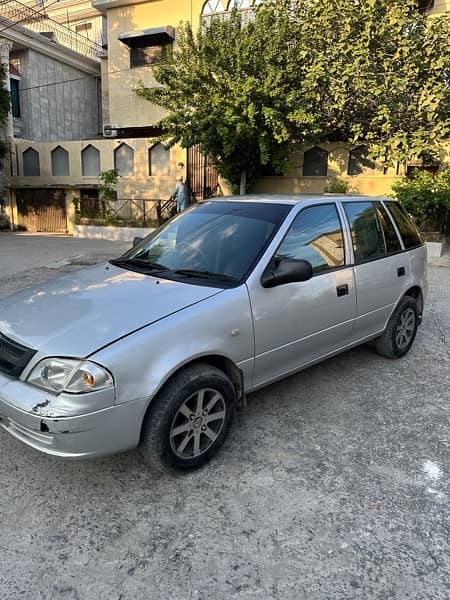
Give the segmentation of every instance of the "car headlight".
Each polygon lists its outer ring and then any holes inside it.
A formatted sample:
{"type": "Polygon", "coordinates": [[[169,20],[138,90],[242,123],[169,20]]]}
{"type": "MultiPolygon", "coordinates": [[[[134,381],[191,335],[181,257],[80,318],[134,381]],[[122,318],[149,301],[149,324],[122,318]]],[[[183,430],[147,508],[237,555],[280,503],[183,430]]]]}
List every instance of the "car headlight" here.
{"type": "Polygon", "coordinates": [[[112,387],[114,384],[112,376],[107,370],[100,366],[89,361],[82,361],[74,359],[56,358],[49,358],[41,361],[33,368],[27,379],[29,383],[54,392],[85,393],[112,387]]]}

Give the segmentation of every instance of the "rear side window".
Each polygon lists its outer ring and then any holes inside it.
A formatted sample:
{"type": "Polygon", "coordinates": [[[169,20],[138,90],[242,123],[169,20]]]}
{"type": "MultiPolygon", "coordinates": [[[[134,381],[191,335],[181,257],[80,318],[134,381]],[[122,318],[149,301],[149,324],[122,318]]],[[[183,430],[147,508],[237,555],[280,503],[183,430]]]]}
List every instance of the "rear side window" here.
{"type": "Polygon", "coordinates": [[[358,263],[382,257],[386,255],[386,250],[383,231],[379,220],[377,217],[374,206],[372,202],[353,202],[351,203],[344,203],[344,209],[348,219],[352,234],[352,239],[355,258],[355,262],[358,263]]]}
{"type": "Polygon", "coordinates": [[[383,206],[378,201],[375,205],[375,209],[383,230],[386,248],[388,254],[396,253],[402,250],[401,246],[400,241],[390,218],[383,206]]]}
{"type": "Polygon", "coordinates": [[[398,202],[392,201],[387,201],[385,204],[392,215],[402,237],[404,245],[406,249],[413,248],[423,244],[423,241],[420,232],[411,220],[409,216],[402,206],[398,202]]]}
{"type": "Polygon", "coordinates": [[[278,250],[275,259],[288,258],[308,260],[312,265],[314,273],[320,273],[344,265],[345,261],[344,253],[343,232],[335,204],[328,204],[309,207],[302,210],[293,222],[278,250]]]}

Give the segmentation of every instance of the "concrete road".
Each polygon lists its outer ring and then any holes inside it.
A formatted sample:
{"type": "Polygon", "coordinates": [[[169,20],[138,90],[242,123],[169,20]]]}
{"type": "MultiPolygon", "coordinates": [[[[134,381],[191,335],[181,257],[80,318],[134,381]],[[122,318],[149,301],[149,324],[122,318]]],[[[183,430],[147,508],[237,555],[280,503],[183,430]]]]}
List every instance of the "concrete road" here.
{"type": "Polygon", "coordinates": [[[0,298],[16,290],[18,285],[25,287],[34,283],[57,276],[59,272],[65,272],[108,259],[119,255],[129,248],[130,244],[119,242],[80,239],[65,235],[49,234],[45,235],[39,234],[0,232],[0,298]]]}
{"type": "MultiPolygon", "coordinates": [[[[120,600],[226,600],[230,599],[329,600],[448,600],[450,596],[450,533],[449,510],[450,433],[449,418],[450,360],[450,268],[443,266],[430,269],[430,292],[423,324],[412,352],[399,362],[382,359],[367,347],[353,350],[252,395],[244,413],[240,414],[224,450],[211,464],[197,472],[178,477],[160,476],[148,470],[136,452],[90,462],[68,462],[41,455],[0,431],[0,595],[1,599],[120,600]]],[[[47,264],[78,253],[86,263],[119,253],[118,245],[75,241],[67,238],[25,237],[0,234],[0,285],[3,293],[81,265],[69,263],[52,270],[47,264]],[[14,279],[10,261],[20,276],[14,279]]]]}

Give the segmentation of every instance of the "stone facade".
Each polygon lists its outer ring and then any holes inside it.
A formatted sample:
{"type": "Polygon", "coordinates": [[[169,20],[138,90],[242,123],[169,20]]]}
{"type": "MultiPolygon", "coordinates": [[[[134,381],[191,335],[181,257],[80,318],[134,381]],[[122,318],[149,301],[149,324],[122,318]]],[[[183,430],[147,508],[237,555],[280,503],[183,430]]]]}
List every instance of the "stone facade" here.
{"type": "Polygon", "coordinates": [[[59,59],[33,49],[19,49],[11,52],[10,59],[20,74],[20,98],[22,127],[20,138],[43,142],[62,140],[73,140],[95,137],[101,130],[101,117],[98,99],[100,81],[98,77],[66,63],[63,56],[59,59]]]}

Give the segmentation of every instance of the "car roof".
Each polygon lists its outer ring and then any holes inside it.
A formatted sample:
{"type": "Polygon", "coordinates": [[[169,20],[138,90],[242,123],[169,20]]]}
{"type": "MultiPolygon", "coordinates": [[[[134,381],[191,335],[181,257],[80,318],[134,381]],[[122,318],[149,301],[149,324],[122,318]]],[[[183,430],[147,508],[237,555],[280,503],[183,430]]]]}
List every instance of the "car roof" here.
{"type": "Polygon", "coordinates": [[[370,196],[338,194],[327,193],[321,194],[297,194],[293,193],[279,194],[268,194],[263,193],[259,194],[255,194],[215,197],[207,199],[209,200],[225,202],[267,203],[293,205],[303,202],[310,201],[316,201],[320,203],[324,203],[336,200],[355,201],[394,200],[393,198],[387,198],[370,196]]]}

